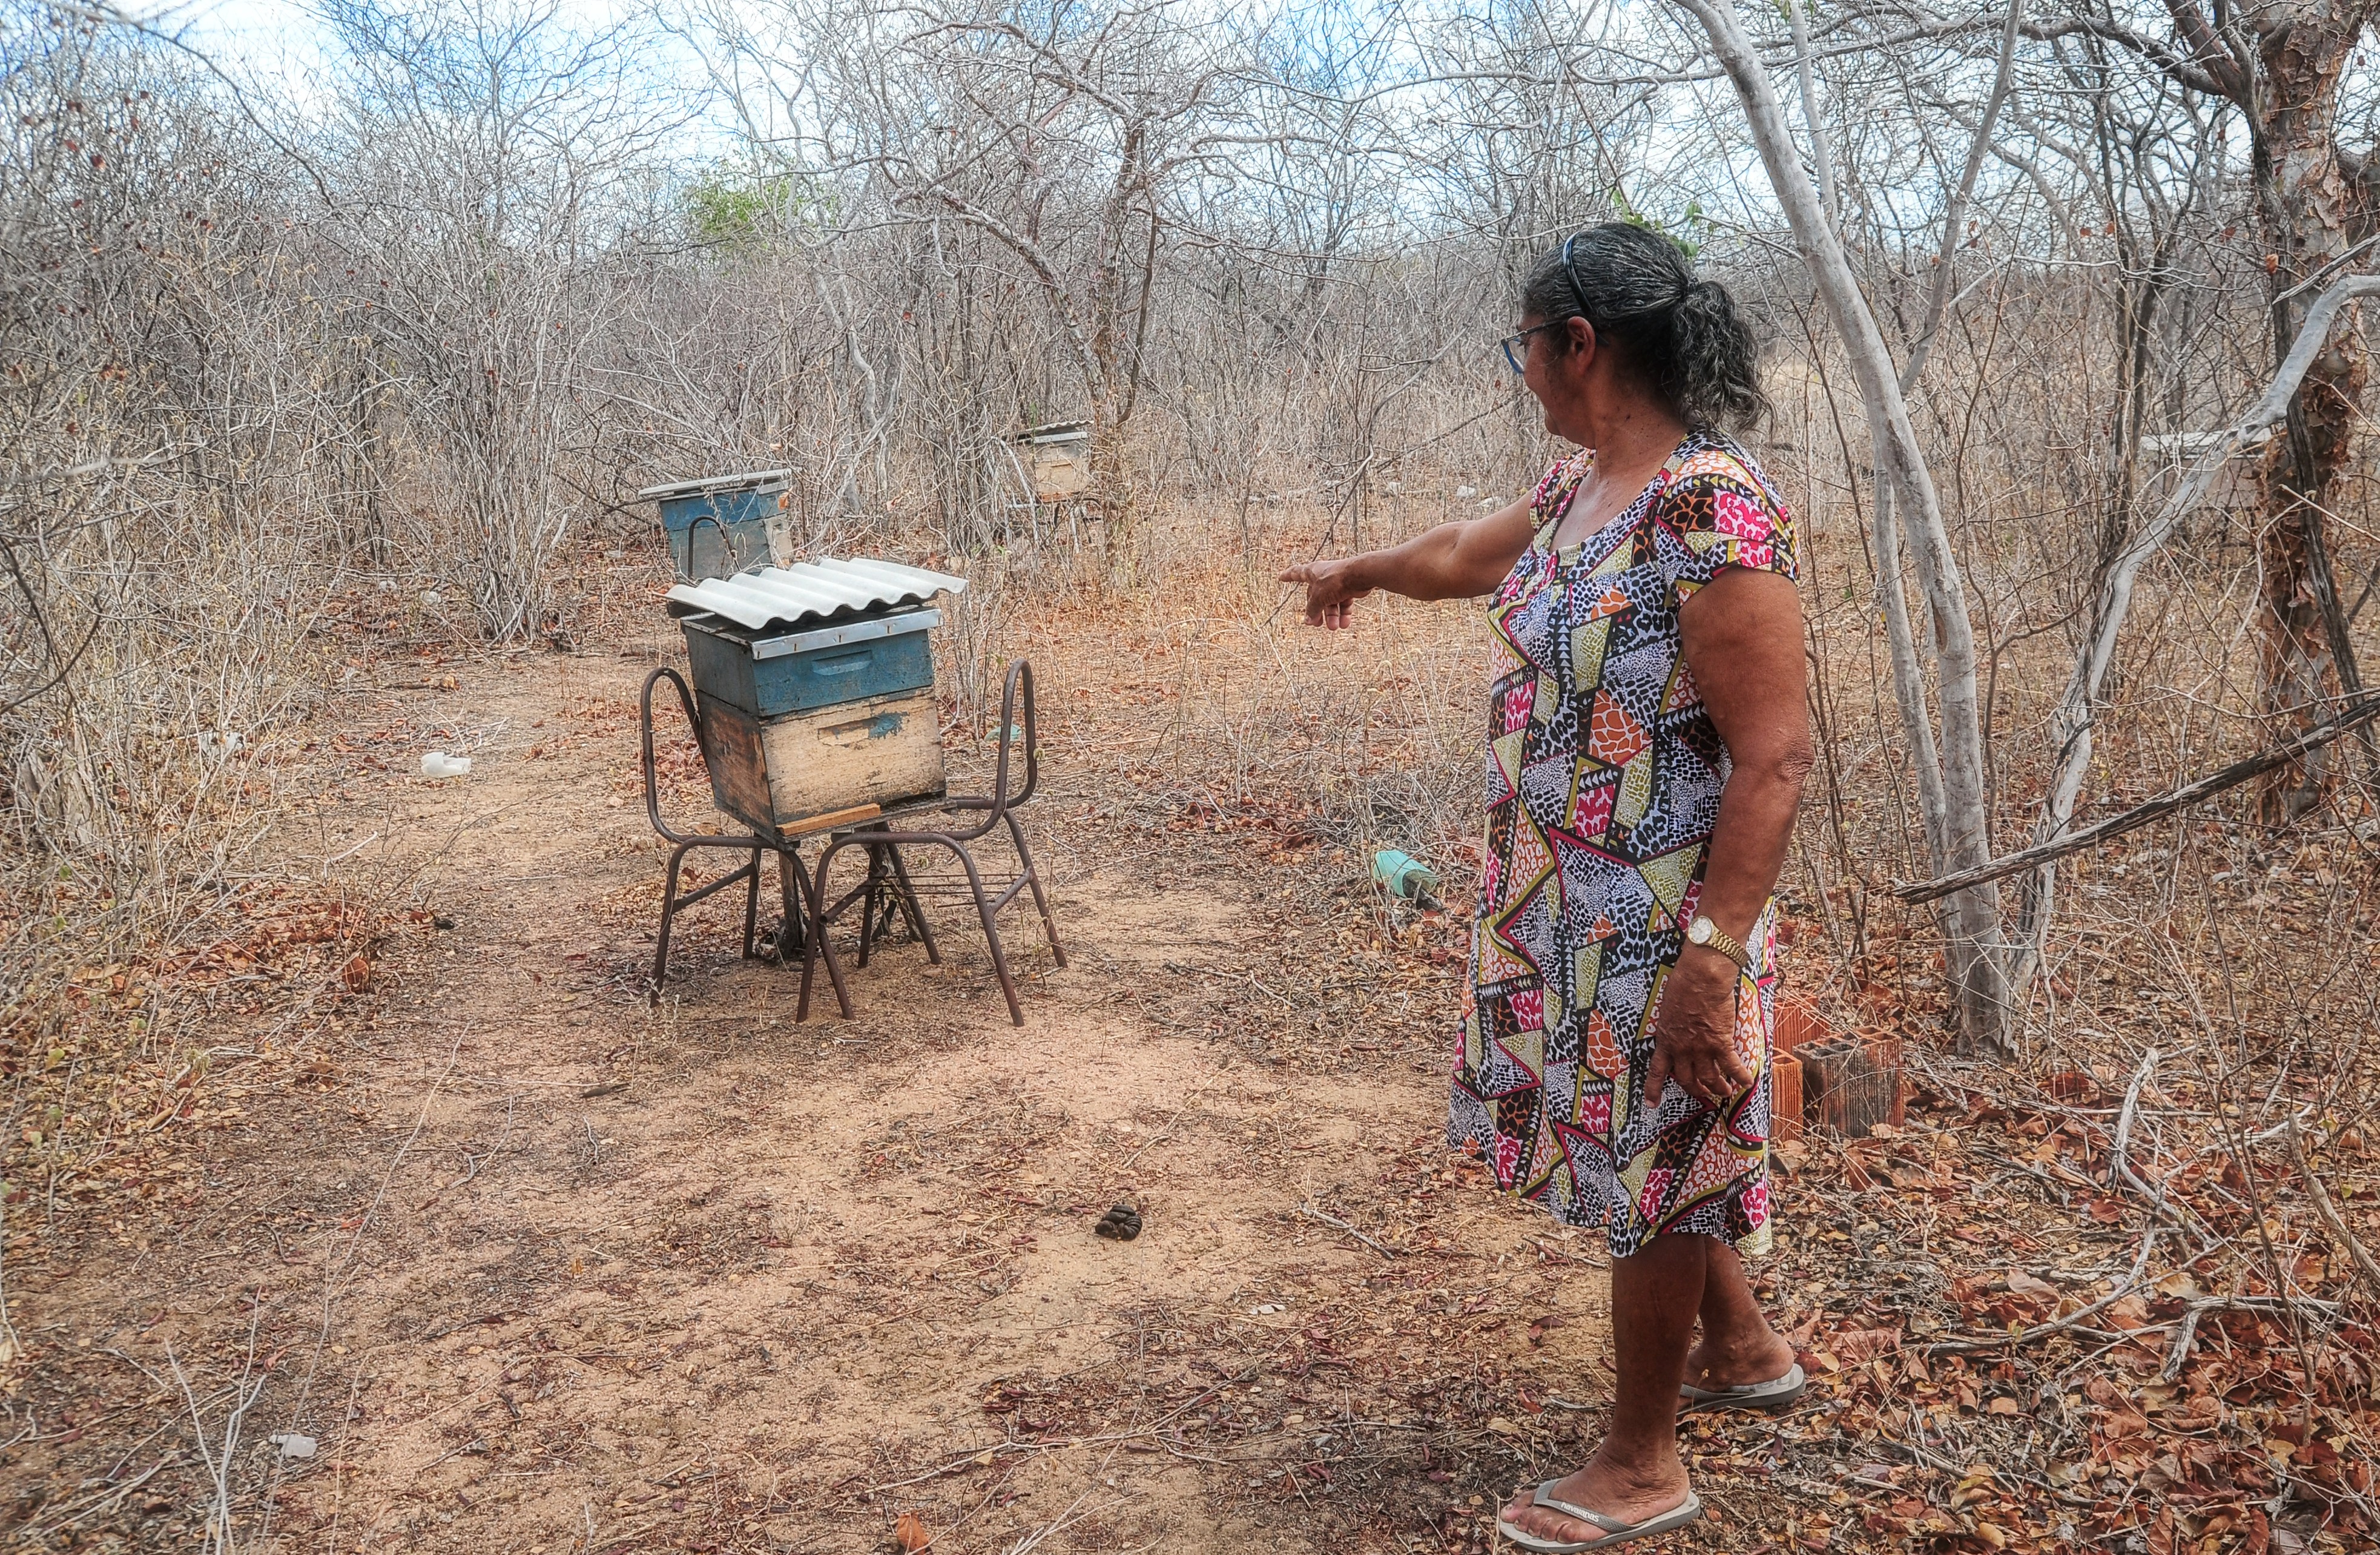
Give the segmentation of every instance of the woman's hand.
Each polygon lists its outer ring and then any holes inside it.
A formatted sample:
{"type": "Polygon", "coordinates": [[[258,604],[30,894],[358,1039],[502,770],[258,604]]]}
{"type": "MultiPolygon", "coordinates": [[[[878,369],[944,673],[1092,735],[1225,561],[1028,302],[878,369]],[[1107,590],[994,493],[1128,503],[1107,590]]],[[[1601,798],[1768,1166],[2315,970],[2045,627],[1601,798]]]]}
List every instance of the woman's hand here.
{"type": "Polygon", "coordinates": [[[1720,952],[1690,945],[1663,979],[1656,1018],[1655,1045],[1645,1081],[1645,1105],[1658,1109],[1668,1080],[1674,1078],[1688,1094],[1714,1107],[1722,1107],[1751,1086],[1754,1075],[1737,1051],[1734,1039],[1738,967],[1720,952]]]}
{"type": "Polygon", "coordinates": [[[1307,593],[1304,615],[1307,624],[1336,630],[1351,625],[1352,604],[1372,593],[1372,587],[1355,581],[1355,564],[1363,558],[1352,557],[1307,563],[1286,570],[1280,577],[1280,582],[1305,584],[1307,593]]]}

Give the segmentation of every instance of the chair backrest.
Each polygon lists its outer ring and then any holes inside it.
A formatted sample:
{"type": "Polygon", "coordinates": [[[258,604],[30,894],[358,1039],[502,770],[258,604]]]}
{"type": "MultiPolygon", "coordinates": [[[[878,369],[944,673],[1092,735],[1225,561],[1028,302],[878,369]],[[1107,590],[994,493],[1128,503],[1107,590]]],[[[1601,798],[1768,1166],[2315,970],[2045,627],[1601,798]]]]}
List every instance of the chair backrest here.
{"type": "Polygon", "coordinates": [[[657,759],[653,710],[654,690],[665,678],[674,688],[689,729],[700,748],[707,771],[709,765],[709,749],[702,742],[703,725],[698,704],[685,678],[674,667],[664,666],[655,669],[644,682],[640,698],[640,745],[641,772],[649,820],[656,832],[673,844],[686,842],[694,834],[678,832],[663,820],[659,807],[657,759]]]}
{"type": "Polygon", "coordinates": [[[991,800],[994,817],[1030,799],[1038,784],[1038,730],[1034,676],[1029,661],[1019,657],[1009,665],[1004,682],[997,759],[991,800]],[[1010,791],[1012,747],[1021,742],[1023,748],[1023,784],[1013,795],[1010,791]],[[1024,721],[1020,726],[1015,718],[1021,690],[1024,721]]]}
{"type": "Polygon", "coordinates": [[[999,825],[1007,812],[1030,799],[1038,786],[1038,722],[1033,674],[1029,662],[1020,657],[1009,665],[1004,683],[992,792],[988,796],[952,796],[943,802],[943,808],[983,816],[975,826],[947,833],[957,842],[973,842],[999,825]],[[1012,790],[1016,774],[1014,754],[1022,747],[1022,783],[1012,790]],[[1022,722],[1017,718],[1022,702],[1022,722]]]}

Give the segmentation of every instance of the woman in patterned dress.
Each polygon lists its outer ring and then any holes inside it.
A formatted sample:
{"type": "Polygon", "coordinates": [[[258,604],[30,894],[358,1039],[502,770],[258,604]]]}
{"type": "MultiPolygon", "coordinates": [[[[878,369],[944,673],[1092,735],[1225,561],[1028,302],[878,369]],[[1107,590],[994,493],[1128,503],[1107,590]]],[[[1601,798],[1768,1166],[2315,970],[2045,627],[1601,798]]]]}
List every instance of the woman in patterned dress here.
{"type": "Polygon", "coordinates": [[[1295,568],[1312,625],[1345,627],[1353,602],[1379,589],[1425,600],[1488,596],[1494,640],[1488,730],[1487,844],[1451,1099],[1451,1142],[1483,1152],[1499,1183],[1572,1225],[1602,1227],[1610,1249],[1617,1391],[1604,1441],[1584,1468],[1516,1495],[1499,1519],[1507,1539],[1533,1551],[1592,1550],[1682,1525],[1701,1514],[1675,1446],[1681,1407],[1782,1407],[1803,1383],[1792,1350],[1761,1314],[1741,1260],[1770,1245],[1767,1149],[1774,988],[1773,890],[1811,757],[1791,518],[1766,474],[1723,430],[1761,411],[1754,340],[1724,288],[1696,277],[1676,245],[1642,228],[1613,223],[1576,234],[1533,268],[1506,355],[1543,407],[1546,428],[1581,449],[1553,465],[1528,497],[1484,518],[1443,525],[1397,548],[1295,568]]]}

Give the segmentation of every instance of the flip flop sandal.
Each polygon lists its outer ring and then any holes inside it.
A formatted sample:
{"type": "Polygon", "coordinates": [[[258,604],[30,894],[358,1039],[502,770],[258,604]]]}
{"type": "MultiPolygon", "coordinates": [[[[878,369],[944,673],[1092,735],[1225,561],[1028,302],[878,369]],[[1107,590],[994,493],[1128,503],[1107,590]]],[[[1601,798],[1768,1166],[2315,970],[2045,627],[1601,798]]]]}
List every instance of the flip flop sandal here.
{"type": "Polygon", "coordinates": [[[1690,1384],[1681,1384],[1682,1413],[1708,1409],[1720,1409],[1773,1412],[1787,1408],[1799,1399],[1807,1386],[1807,1378],[1798,1361],[1784,1374],[1768,1381],[1706,1391],[1690,1384]]]}
{"type": "Polygon", "coordinates": [[[1602,1537],[1585,1542],[1558,1542],[1529,1534],[1499,1516],[1498,1532],[1518,1548],[1540,1555],[1580,1555],[1680,1529],[1702,1517],[1703,1506],[1691,1488],[1681,1505],[1633,1525],[1587,1508],[1556,1499],[1550,1492],[1559,1480],[1547,1480],[1536,1488],[1532,1505],[1563,1514],[1605,1531],[1602,1537]]]}

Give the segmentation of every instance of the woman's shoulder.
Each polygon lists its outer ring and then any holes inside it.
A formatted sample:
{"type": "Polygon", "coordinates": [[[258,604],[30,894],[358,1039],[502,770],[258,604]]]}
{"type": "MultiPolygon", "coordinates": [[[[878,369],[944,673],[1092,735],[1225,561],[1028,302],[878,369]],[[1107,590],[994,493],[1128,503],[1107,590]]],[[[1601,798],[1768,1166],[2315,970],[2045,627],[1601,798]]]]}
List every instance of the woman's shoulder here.
{"type": "Polygon", "coordinates": [[[1657,526],[1673,549],[1682,592],[1691,592],[1728,565],[1796,575],[1795,541],[1791,516],[1772,480],[1747,451],[1726,434],[1708,431],[1694,433],[1662,497],[1657,526]]]}
{"type": "Polygon", "coordinates": [[[1775,483],[1754,456],[1730,435],[1710,429],[1694,433],[1670,488],[1672,495],[1681,498],[1711,497],[1728,493],[1767,510],[1771,521],[1781,525],[1791,520],[1787,507],[1775,483]]]}
{"type": "Polygon", "coordinates": [[[1575,493],[1592,469],[1594,461],[1592,450],[1581,449],[1553,461],[1534,489],[1530,505],[1534,528],[1539,543],[1552,525],[1563,516],[1575,493]]]}
{"type": "Polygon", "coordinates": [[[1593,450],[1582,448],[1553,460],[1536,484],[1533,495],[1533,506],[1542,510],[1548,503],[1575,489],[1592,470],[1594,460],[1593,450]]]}

